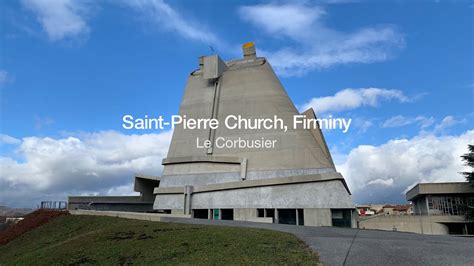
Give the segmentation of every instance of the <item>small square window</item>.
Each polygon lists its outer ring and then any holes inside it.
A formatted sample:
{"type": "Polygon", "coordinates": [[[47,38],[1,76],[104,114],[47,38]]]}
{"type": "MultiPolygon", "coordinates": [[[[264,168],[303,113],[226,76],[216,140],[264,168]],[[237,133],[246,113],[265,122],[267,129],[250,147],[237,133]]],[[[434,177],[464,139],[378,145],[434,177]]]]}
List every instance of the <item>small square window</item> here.
{"type": "Polygon", "coordinates": [[[275,217],[275,213],[274,209],[266,209],[266,217],[270,217],[274,218],[275,217]]]}

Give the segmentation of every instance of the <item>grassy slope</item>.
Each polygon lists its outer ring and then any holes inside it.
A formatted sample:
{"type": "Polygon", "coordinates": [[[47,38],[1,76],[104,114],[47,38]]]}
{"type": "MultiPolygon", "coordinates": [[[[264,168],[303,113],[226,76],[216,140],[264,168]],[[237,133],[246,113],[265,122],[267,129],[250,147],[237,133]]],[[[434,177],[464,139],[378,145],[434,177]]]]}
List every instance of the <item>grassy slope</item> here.
{"type": "Polygon", "coordinates": [[[47,224],[26,233],[4,246],[0,246],[0,265],[21,264],[77,264],[86,263],[117,264],[134,263],[145,264],[168,263],[179,264],[317,264],[318,257],[293,235],[276,231],[213,226],[191,225],[153,222],[106,217],[86,216],[70,216],[58,217],[47,224]]]}

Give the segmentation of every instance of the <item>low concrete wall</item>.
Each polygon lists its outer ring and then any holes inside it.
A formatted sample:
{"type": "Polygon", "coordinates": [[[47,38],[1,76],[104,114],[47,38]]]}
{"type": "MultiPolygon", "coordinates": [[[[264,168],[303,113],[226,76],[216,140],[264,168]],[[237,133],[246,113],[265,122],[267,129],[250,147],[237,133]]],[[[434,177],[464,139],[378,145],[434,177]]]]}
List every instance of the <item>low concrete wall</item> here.
{"type": "Polygon", "coordinates": [[[153,221],[162,221],[162,218],[176,217],[181,218],[191,218],[191,216],[189,215],[168,214],[146,213],[123,212],[115,211],[103,211],[81,210],[69,210],[70,214],[75,215],[85,215],[102,216],[117,217],[122,218],[133,219],[153,221]]]}
{"type": "Polygon", "coordinates": [[[463,217],[459,216],[447,216],[403,215],[401,216],[380,216],[370,217],[359,220],[359,228],[364,229],[373,229],[391,231],[411,232],[420,234],[441,235],[445,235],[449,234],[448,227],[444,223],[463,222],[463,217]]]}
{"type": "Polygon", "coordinates": [[[273,218],[271,217],[256,217],[258,218],[253,218],[245,220],[245,221],[250,222],[267,223],[273,223],[273,218]]]}
{"type": "Polygon", "coordinates": [[[68,202],[71,203],[88,203],[92,202],[111,203],[138,203],[143,202],[141,196],[69,196],[68,198],[68,202]]]}
{"type": "Polygon", "coordinates": [[[139,212],[145,212],[153,210],[153,201],[144,201],[141,196],[68,196],[68,210],[85,210],[106,211],[139,212]]]}

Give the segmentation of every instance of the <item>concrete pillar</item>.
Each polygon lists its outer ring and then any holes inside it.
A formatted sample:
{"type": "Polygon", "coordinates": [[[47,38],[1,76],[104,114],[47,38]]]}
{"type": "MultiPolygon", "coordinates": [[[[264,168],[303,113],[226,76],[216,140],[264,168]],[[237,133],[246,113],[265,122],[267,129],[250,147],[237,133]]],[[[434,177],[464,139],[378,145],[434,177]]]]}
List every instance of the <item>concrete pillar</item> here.
{"type": "Polygon", "coordinates": [[[192,206],[192,198],[193,186],[185,186],[184,193],[185,194],[184,197],[185,200],[184,205],[184,214],[191,214],[192,206]]]}
{"type": "Polygon", "coordinates": [[[295,209],[296,215],[296,225],[299,226],[299,220],[298,213],[298,209],[295,209]]]}
{"type": "Polygon", "coordinates": [[[430,213],[428,201],[428,199],[425,195],[425,203],[426,205],[427,215],[432,215],[430,213]]]}

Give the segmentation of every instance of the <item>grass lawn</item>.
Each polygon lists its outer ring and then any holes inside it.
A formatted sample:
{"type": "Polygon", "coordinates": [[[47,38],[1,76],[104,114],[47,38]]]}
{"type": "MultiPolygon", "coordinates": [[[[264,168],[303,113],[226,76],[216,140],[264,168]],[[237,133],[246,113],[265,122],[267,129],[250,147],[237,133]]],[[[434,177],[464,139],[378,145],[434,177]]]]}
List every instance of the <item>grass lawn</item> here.
{"type": "Polygon", "coordinates": [[[153,222],[109,217],[68,215],[56,218],[46,224],[24,234],[7,244],[0,247],[0,265],[19,264],[23,265],[80,264],[126,264],[130,263],[143,264],[299,264],[311,265],[318,264],[318,256],[306,247],[304,243],[291,234],[267,230],[198,225],[193,225],[153,222]]]}

